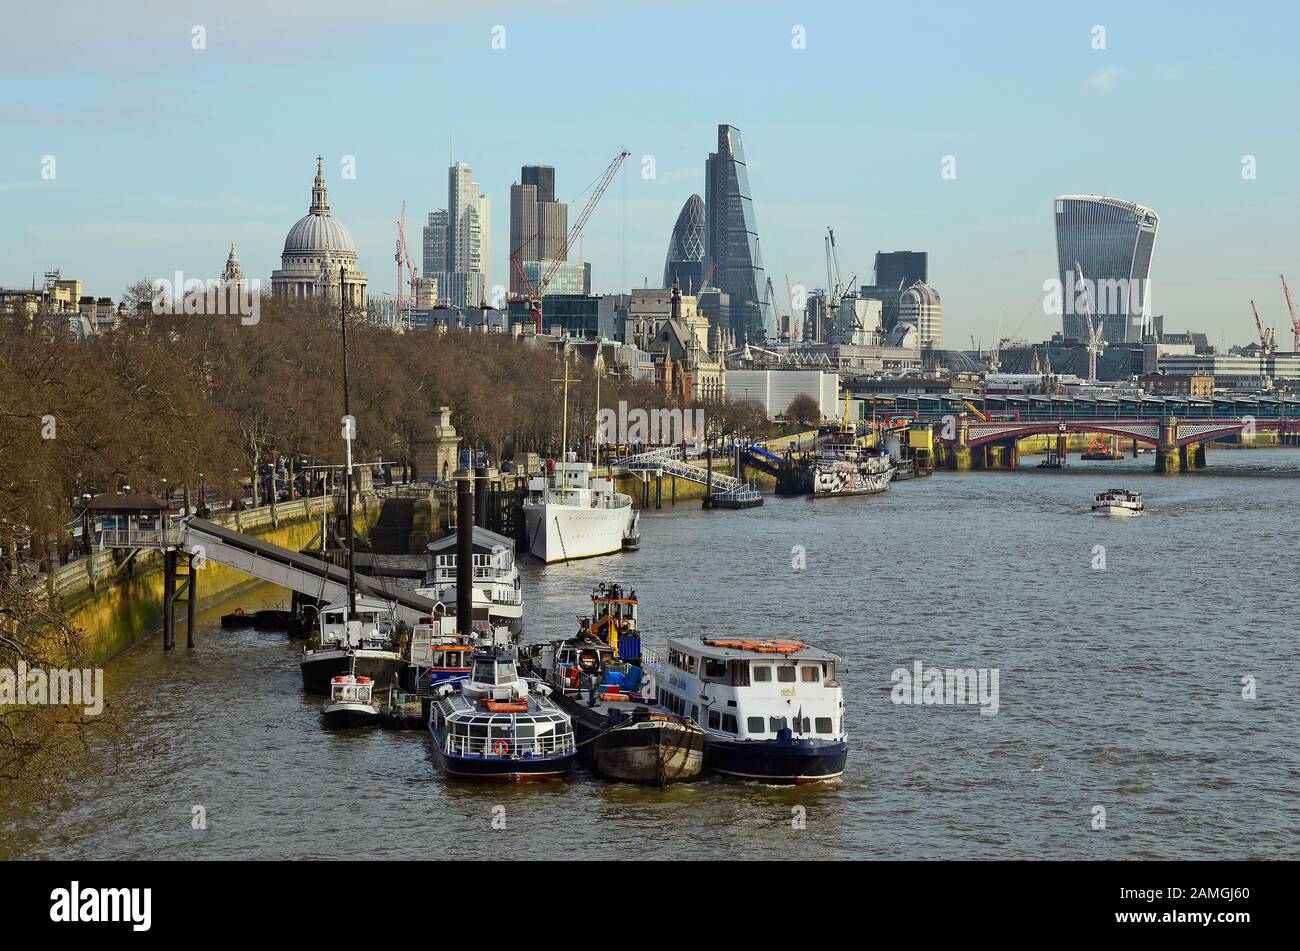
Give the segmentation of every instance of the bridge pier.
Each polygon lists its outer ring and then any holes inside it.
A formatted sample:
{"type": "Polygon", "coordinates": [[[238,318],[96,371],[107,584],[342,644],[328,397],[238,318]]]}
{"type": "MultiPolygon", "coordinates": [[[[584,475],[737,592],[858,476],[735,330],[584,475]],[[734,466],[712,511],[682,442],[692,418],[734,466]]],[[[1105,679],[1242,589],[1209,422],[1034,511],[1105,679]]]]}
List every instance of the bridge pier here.
{"type": "Polygon", "coordinates": [[[1186,456],[1177,443],[1177,421],[1175,417],[1170,416],[1162,418],[1159,428],[1159,437],[1156,454],[1155,469],[1156,473],[1177,473],[1182,471],[1186,456]]]}

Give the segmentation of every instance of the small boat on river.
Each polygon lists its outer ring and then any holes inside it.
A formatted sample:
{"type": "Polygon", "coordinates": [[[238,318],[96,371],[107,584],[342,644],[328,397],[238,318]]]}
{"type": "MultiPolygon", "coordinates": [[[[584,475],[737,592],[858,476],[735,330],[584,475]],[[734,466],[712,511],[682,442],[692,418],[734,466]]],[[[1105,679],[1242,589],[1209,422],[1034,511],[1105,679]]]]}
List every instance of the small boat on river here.
{"type": "Polygon", "coordinates": [[[1142,514],[1144,507],[1143,499],[1141,494],[1125,489],[1107,489],[1097,494],[1094,499],[1091,508],[1094,513],[1112,516],[1136,516],[1142,514]]]}

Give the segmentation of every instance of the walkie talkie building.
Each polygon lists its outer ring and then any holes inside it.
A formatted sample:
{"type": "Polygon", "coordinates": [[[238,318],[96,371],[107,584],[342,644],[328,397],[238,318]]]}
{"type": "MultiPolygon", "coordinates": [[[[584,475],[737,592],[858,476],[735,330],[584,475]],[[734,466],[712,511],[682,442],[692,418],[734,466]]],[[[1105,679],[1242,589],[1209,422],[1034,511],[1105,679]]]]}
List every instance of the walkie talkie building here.
{"type": "Polygon", "coordinates": [[[1092,313],[1101,318],[1104,338],[1109,343],[1141,341],[1150,318],[1150,269],[1159,219],[1153,210],[1129,201],[1103,196],[1059,196],[1055,201],[1055,225],[1058,255],[1058,268],[1063,294],[1062,333],[1067,339],[1088,340],[1087,302],[1080,308],[1079,267],[1087,287],[1092,313]]]}

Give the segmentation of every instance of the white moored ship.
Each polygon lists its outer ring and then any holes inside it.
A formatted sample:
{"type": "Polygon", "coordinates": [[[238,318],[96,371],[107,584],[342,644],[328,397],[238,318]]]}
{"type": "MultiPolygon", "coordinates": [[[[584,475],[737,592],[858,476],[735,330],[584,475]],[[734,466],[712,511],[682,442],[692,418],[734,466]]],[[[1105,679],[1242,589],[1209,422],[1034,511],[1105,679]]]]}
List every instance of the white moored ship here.
{"type": "MultiPolygon", "coordinates": [[[[545,475],[530,478],[528,495],[522,505],[527,536],[527,552],[548,563],[609,554],[639,545],[639,519],[629,495],[617,492],[612,477],[593,478],[594,464],[577,461],[576,453],[568,451],[568,387],[571,379],[566,363],[563,384],[561,461],[547,459],[545,475]]],[[[597,452],[600,445],[597,430],[597,452]]]]}
{"type": "Polygon", "coordinates": [[[1113,516],[1134,516],[1139,515],[1145,510],[1141,494],[1123,489],[1109,489],[1097,494],[1091,507],[1094,513],[1113,516]]]}
{"type": "Polygon", "coordinates": [[[523,505],[529,553],[548,563],[608,554],[620,551],[638,532],[638,518],[629,495],[615,491],[612,478],[592,477],[593,463],[576,461],[576,454],[569,452],[565,461],[547,460],[547,474],[530,479],[529,494],[523,505]]]}

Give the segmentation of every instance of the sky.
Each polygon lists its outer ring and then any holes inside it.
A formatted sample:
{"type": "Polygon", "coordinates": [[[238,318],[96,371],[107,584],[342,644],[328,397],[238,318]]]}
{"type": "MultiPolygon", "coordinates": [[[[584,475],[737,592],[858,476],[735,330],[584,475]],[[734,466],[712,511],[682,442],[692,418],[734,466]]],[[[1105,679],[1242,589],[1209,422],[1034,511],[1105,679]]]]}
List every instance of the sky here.
{"type": "Polygon", "coordinates": [[[269,282],[287,230],[308,208],[316,154],[323,153],[332,211],[351,231],[374,294],[396,289],[394,247],[401,206],[417,267],[426,212],[445,206],[448,158],[468,162],[492,204],[491,283],[507,284],[509,189],[525,163],[556,166],[558,198],[578,201],[622,147],[632,152],[583,233],[596,293],[660,283],[671,228],[685,199],[704,190],[704,164],[722,122],[741,129],[764,262],[776,288],[827,285],[823,237],[833,227],[844,271],[868,284],[875,250],[927,250],[931,282],[943,297],[946,346],[960,348],[1005,337],[1042,341],[1060,325],[1043,311],[1043,283],[1057,272],[1051,202],[1057,194],[1108,194],[1148,205],[1161,216],[1150,281],[1153,304],[1168,330],[1201,329],[1219,346],[1254,340],[1250,299],[1285,342],[1291,337],[1278,274],[1300,287],[1300,59],[1295,54],[1300,17],[1295,4],[850,2],[418,2],[403,0],[65,2],[5,7],[0,32],[0,286],[25,287],[52,267],[83,281],[86,293],[115,297],[141,277],[218,277],[233,240],[246,275],[269,282]],[[356,178],[341,177],[350,155],[356,178]]]}

